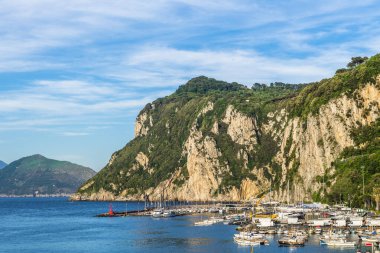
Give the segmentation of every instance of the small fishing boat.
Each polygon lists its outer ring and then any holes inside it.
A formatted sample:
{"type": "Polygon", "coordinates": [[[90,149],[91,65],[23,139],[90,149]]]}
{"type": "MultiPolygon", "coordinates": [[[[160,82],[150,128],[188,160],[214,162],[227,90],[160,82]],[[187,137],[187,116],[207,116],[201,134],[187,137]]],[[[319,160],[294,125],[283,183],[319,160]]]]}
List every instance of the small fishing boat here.
{"type": "Polygon", "coordinates": [[[262,234],[267,234],[268,232],[268,230],[259,230],[259,233],[262,234]]]}
{"type": "Polygon", "coordinates": [[[266,237],[261,234],[257,234],[250,232],[241,232],[237,234],[234,234],[234,238],[247,239],[266,239],[264,238],[266,237]]]}
{"type": "Polygon", "coordinates": [[[234,241],[240,245],[248,245],[252,246],[261,245],[269,245],[269,241],[266,238],[266,237],[261,234],[255,234],[251,232],[240,232],[239,234],[235,234],[234,237],[234,241]]]}
{"type": "Polygon", "coordinates": [[[278,240],[278,242],[280,245],[281,246],[304,246],[305,242],[305,240],[301,237],[297,236],[293,236],[291,237],[284,237],[278,240]]]}
{"type": "Polygon", "coordinates": [[[161,209],[155,209],[157,210],[153,210],[152,215],[152,217],[157,218],[162,217],[163,213],[163,210],[161,209]]]}
{"type": "Polygon", "coordinates": [[[176,213],[175,212],[171,210],[166,210],[168,211],[164,211],[162,215],[162,217],[175,217],[176,215],[176,213]]]}
{"type": "Polygon", "coordinates": [[[210,220],[215,224],[216,223],[220,223],[224,222],[224,219],[223,218],[215,217],[211,217],[210,220]]]}
{"type": "Polygon", "coordinates": [[[234,241],[238,244],[244,246],[256,246],[260,245],[260,242],[258,241],[245,240],[245,239],[234,238],[234,241]]]}
{"type": "Polygon", "coordinates": [[[356,245],[356,243],[354,242],[348,241],[345,239],[341,238],[340,239],[336,239],[326,240],[325,243],[327,246],[346,247],[355,247],[356,245]]]}
{"type": "Polygon", "coordinates": [[[326,245],[328,241],[337,241],[343,239],[347,239],[347,235],[346,234],[342,234],[332,233],[331,230],[329,234],[322,235],[320,238],[320,244],[322,245],[326,245]]]}
{"type": "Polygon", "coordinates": [[[202,220],[204,221],[199,221],[194,223],[195,226],[209,226],[214,224],[215,223],[211,220],[202,220]]]}
{"type": "Polygon", "coordinates": [[[362,238],[363,243],[364,242],[377,243],[379,243],[380,241],[380,236],[378,235],[374,236],[371,236],[366,238],[362,238]]]}

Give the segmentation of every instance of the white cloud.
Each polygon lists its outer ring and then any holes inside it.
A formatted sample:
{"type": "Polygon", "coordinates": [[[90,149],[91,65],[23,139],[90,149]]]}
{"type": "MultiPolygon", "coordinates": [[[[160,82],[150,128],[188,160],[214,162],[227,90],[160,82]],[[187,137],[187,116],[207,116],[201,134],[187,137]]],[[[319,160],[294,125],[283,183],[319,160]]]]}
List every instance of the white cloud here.
{"type": "MultiPolygon", "coordinates": [[[[170,93],[178,86],[194,76],[205,75],[219,79],[247,84],[272,81],[299,82],[315,81],[333,74],[336,68],[344,67],[351,56],[376,54],[379,50],[380,38],[380,17],[378,1],[363,0],[358,2],[337,0],[307,1],[300,0],[284,1],[172,0],[141,1],[137,0],[71,0],[63,1],[41,0],[20,0],[0,1],[0,115],[1,119],[0,130],[7,142],[15,144],[16,150],[9,150],[11,158],[26,144],[22,135],[20,143],[15,142],[14,133],[3,131],[39,131],[42,139],[49,135],[75,142],[74,136],[90,136],[79,140],[75,146],[89,149],[88,157],[68,157],[68,159],[92,161],[97,158],[98,168],[107,160],[101,154],[107,145],[109,154],[126,143],[125,136],[132,136],[132,127],[135,116],[146,103],[170,93]],[[95,157],[93,143],[100,141],[98,137],[104,137],[101,147],[95,157]],[[114,142],[112,148],[107,144],[114,142]]],[[[61,153],[73,153],[70,144],[63,143],[61,153]]],[[[35,141],[31,146],[28,150],[36,150],[35,141]]]]}
{"type": "MultiPolygon", "coordinates": [[[[79,126],[83,125],[87,127],[100,128],[107,127],[119,122],[125,122],[126,118],[136,114],[145,104],[156,98],[160,93],[147,91],[144,93],[140,94],[121,84],[91,83],[85,81],[73,80],[40,80],[33,82],[33,85],[13,90],[4,91],[0,93],[0,116],[3,122],[0,126],[0,130],[22,130],[27,129],[39,131],[51,128],[55,131],[61,131],[59,127],[69,128],[73,126],[79,126]]],[[[83,135],[83,131],[77,133],[77,131],[64,131],[63,135],[68,136],[83,135]]]]}
{"type": "MultiPolygon", "coordinates": [[[[273,1],[258,2],[246,1],[214,1],[184,0],[172,1],[164,0],[145,2],[134,0],[99,1],[81,0],[55,1],[41,0],[0,1],[0,12],[2,19],[0,30],[2,37],[0,44],[0,72],[41,70],[48,69],[68,69],[82,66],[90,61],[95,67],[94,58],[101,61],[109,56],[115,68],[122,59],[118,56],[120,52],[136,53],[131,49],[148,41],[156,43],[163,47],[174,48],[177,41],[192,40],[201,38],[206,41],[200,44],[207,47],[201,51],[219,51],[212,48],[213,43],[223,45],[221,51],[227,50],[232,51],[247,50],[247,48],[238,48],[276,42],[285,51],[304,51],[311,54],[316,48],[311,43],[317,36],[328,36],[338,30],[345,31],[347,24],[364,23],[368,26],[378,27],[377,22],[369,22],[380,18],[375,8],[369,7],[377,2],[371,1],[350,2],[337,0],[317,2],[291,1],[284,3],[273,1]],[[332,30],[316,33],[307,30],[323,25],[331,26],[332,30]],[[51,51],[63,49],[68,51],[61,57],[50,57],[51,51]],[[128,41],[119,45],[112,45],[114,40],[128,41]],[[360,8],[366,8],[364,16],[360,8]],[[96,43],[105,43],[105,47],[96,43]],[[71,59],[78,59],[77,63],[71,59]],[[209,36],[211,41],[207,41],[209,36]]],[[[174,76],[166,82],[183,79],[174,76]]],[[[148,74],[154,79],[151,72],[141,71],[140,74],[148,74]]],[[[354,37],[349,40],[358,42],[354,37]]],[[[99,69],[94,69],[91,73],[99,71],[99,69]]],[[[182,66],[177,60],[178,68],[182,66]]]]}
{"type": "Polygon", "coordinates": [[[57,81],[49,80],[39,80],[34,82],[38,86],[36,90],[42,93],[77,96],[82,99],[92,99],[98,96],[102,97],[107,96],[114,96],[118,94],[117,88],[114,87],[110,84],[105,84],[93,83],[77,80],[55,80],[57,81]]]}
{"type": "Polygon", "coordinates": [[[87,136],[91,133],[85,132],[63,132],[62,135],[70,137],[86,136],[87,136]]]}
{"type": "Polygon", "coordinates": [[[318,80],[322,78],[327,77],[333,73],[334,65],[346,63],[348,55],[344,52],[334,51],[315,57],[309,57],[305,59],[278,59],[261,55],[254,51],[242,50],[223,50],[217,51],[203,50],[197,51],[181,50],[165,47],[154,47],[150,46],[138,50],[126,59],[122,68],[126,70],[119,73],[114,70],[107,74],[115,78],[120,78],[129,81],[132,85],[143,86],[167,86],[171,85],[176,86],[186,81],[190,77],[204,75],[228,81],[237,81],[246,84],[257,82],[285,81],[290,82],[306,82],[318,80]]]}

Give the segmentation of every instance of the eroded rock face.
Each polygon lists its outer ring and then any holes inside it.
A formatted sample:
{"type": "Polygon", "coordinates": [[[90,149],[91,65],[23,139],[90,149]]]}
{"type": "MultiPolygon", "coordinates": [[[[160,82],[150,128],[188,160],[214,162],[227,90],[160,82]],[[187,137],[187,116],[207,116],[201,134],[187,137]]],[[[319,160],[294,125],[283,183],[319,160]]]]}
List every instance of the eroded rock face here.
{"type": "MultiPolygon", "coordinates": [[[[196,127],[196,119],[192,127],[188,138],[184,145],[183,156],[187,159],[186,168],[188,173],[188,177],[183,185],[178,186],[173,183],[175,180],[181,177],[180,170],[173,174],[172,178],[163,182],[155,189],[150,192],[151,199],[159,199],[162,192],[171,197],[171,199],[190,200],[194,200],[199,201],[212,199],[219,186],[221,178],[220,177],[225,168],[219,163],[219,157],[221,154],[217,147],[215,140],[209,136],[203,136],[202,132],[196,127]]],[[[214,103],[209,102],[201,111],[198,115],[199,117],[214,109],[214,103]]]]}
{"type": "Polygon", "coordinates": [[[140,168],[144,168],[142,169],[148,171],[149,174],[151,174],[153,170],[149,165],[149,160],[148,156],[143,153],[144,152],[140,152],[136,155],[135,160],[135,161],[132,166],[127,172],[126,177],[130,176],[133,172],[138,170],[140,168]]]}
{"type": "Polygon", "coordinates": [[[227,196],[222,198],[222,200],[243,201],[253,201],[256,197],[257,195],[261,193],[265,186],[263,185],[259,185],[259,183],[251,180],[249,179],[244,179],[241,184],[240,188],[233,187],[233,189],[228,192],[227,196]]]}
{"type": "Polygon", "coordinates": [[[256,120],[245,115],[239,112],[230,104],[227,108],[223,122],[227,124],[228,128],[227,132],[233,141],[241,145],[246,145],[249,150],[253,150],[254,145],[257,144],[256,131],[257,133],[257,126],[256,120]]]}
{"type": "Polygon", "coordinates": [[[153,120],[151,116],[149,116],[147,112],[143,112],[137,117],[135,125],[135,137],[143,136],[147,135],[148,132],[151,126],[152,127],[153,125],[153,120]]]}
{"type": "Polygon", "coordinates": [[[70,197],[71,200],[77,200],[75,201],[81,200],[100,201],[111,201],[118,200],[118,198],[112,193],[103,189],[100,189],[98,192],[90,194],[91,195],[85,194],[75,194],[70,197]]]}

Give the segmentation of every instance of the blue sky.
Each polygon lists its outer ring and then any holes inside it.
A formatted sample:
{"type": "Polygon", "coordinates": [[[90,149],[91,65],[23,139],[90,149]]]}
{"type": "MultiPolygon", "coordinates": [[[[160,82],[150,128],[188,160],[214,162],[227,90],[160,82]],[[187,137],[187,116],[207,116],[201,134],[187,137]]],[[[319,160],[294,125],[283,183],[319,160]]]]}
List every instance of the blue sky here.
{"type": "Polygon", "coordinates": [[[267,82],[280,81],[293,83],[315,81],[331,76],[337,68],[344,67],[352,56],[370,56],[380,52],[380,1],[351,1],[324,0],[318,1],[246,1],[158,0],[154,1],[104,0],[68,0],[64,1],[42,0],[0,0],[0,146],[0,160],[10,162],[24,156],[38,153],[52,158],[71,161],[99,170],[107,163],[110,155],[133,138],[134,120],[145,104],[155,99],[169,94],[192,77],[204,75],[227,81],[235,81],[248,85],[257,82],[267,82]]]}

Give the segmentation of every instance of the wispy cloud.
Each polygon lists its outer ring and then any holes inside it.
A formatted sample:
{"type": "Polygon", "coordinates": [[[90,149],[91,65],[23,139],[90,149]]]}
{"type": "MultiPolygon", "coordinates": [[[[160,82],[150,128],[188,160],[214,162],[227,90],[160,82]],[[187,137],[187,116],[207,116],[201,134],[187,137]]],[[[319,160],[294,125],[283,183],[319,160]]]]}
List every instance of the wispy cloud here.
{"type": "MultiPolygon", "coordinates": [[[[32,129],[39,130],[45,127],[50,127],[84,125],[95,127],[104,127],[126,119],[121,119],[121,115],[127,117],[149,102],[156,98],[157,93],[153,93],[149,90],[142,94],[121,85],[101,83],[91,83],[83,81],[73,80],[62,80],[58,81],[48,80],[38,80],[29,85],[24,88],[19,89],[2,91],[0,94],[0,116],[2,116],[3,121],[0,126],[0,130],[32,129]]],[[[72,136],[77,133],[69,131],[64,133],[65,136],[72,136]]]]}
{"type": "Polygon", "coordinates": [[[122,71],[115,69],[105,73],[110,77],[128,81],[131,85],[156,87],[163,86],[176,86],[195,76],[204,75],[210,76],[229,81],[238,81],[247,85],[257,82],[285,81],[294,83],[299,82],[308,82],[318,80],[333,73],[336,65],[343,64],[349,59],[350,54],[344,51],[335,50],[327,53],[316,56],[312,56],[302,59],[277,59],[274,57],[265,56],[253,50],[180,50],[167,47],[156,47],[150,46],[141,48],[134,54],[130,54],[123,67],[127,71],[122,71]]]}
{"type": "Polygon", "coordinates": [[[236,81],[248,85],[255,82],[271,82],[275,81],[296,82],[315,81],[332,75],[336,69],[344,66],[352,56],[363,55],[369,56],[378,53],[380,41],[380,2],[372,0],[352,1],[333,0],[311,1],[296,0],[286,1],[170,0],[147,1],[131,0],[98,1],[84,0],[53,1],[47,0],[15,0],[11,1],[0,1],[0,116],[0,137],[9,143],[9,139],[1,135],[5,131],[35,131],[54,133],[57,138],[87,136],[81,140],[90,139],[94,132],[112,136],[121,142],[116,147],[124,145],[124,135],[132,136],[132,127],[135,116],[144,105],[158,97],[170,94],[178,86],[194,76],[205,75],[229,81],[236,81]]]}
{"type": "Polygon", "coordinates": [[[85,132],[63,132],[62,135],[71,137],[86,136],[87,136],[91,133],[85,132]]]}

